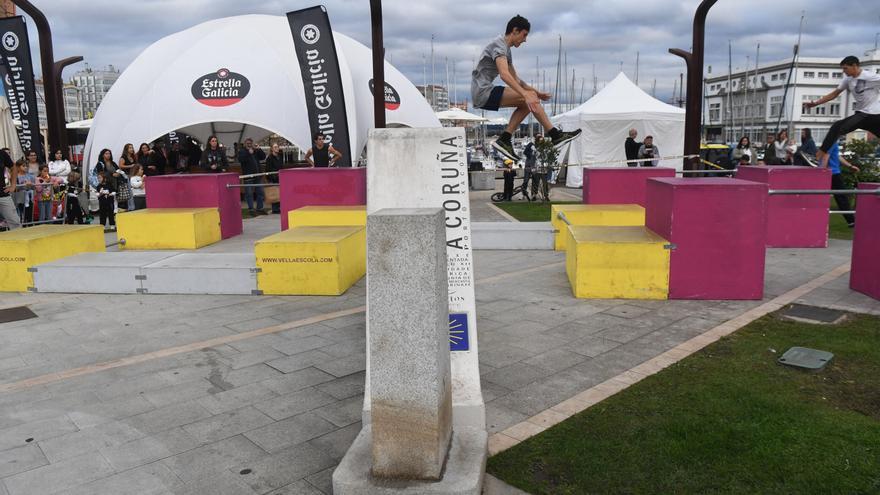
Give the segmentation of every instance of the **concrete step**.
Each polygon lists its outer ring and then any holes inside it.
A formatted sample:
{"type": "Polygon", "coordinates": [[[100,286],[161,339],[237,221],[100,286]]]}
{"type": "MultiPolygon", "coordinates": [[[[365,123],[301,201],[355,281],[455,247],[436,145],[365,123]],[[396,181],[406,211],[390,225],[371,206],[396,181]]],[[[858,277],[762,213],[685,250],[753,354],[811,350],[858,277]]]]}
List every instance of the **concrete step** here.
{"type": "Polygon", "coordinates": [[[257,277],[255,259],[253,253],[182,253],[145,266],[141,270],[145,277],[142,281],[144,292],[151,294],[202,294],[249,295],[257,293],[257,277]]]}
{"type": "Polygon", "coordinates": [[[99,293],[114,294],[137,293],[143,289],[141,277],[143,274],[142,267],[178,255],[179,251],[137,251],[126,252],[85,253],[42,264],[35,267],[34,278],[34,287],[36,292],[85,293],[99,293]]]}
{"type": "Polygon", "coordinates": [[[553,250],[555,229],[550,222],[472,222],[471,227],[473,237],[472,248],[480,250],[553,250]]]}

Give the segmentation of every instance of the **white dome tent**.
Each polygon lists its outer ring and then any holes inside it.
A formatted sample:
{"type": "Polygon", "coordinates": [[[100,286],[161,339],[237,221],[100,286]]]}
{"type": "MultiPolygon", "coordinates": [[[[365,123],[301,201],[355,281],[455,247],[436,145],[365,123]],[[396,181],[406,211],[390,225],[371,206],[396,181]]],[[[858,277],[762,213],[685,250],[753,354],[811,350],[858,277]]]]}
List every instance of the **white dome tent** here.
{"type": "MultiPolygon", "coordinates": [[[[285,16],[245,15],[209,21],[161,39],[144,50],[121,75],[103,100],[96,114],[86,144],[85,155],[89,168],[96,163],[101,149],[109,148],[116,156],[126,143],[150,142],[172,131],[181,131],[205,143],[209,134],[217,134],[222,143],[231,148],[232,143],[248,137],[258,140],[274,133],[303,148],[310,147],[312,142],[301,76],[288,21],[285,16]],[[244,82],[241,98],[207,102],[196,100],[197,82],[222,70],[228,71],[244,82]]],[[[342,79],[353,159],[364,149],[369,128],[373,126],[373,101],[369,83],[372,78],[372,58],[370,49],[347,36],[333,32],[342,79]]],[[[389,126],[440,127],[440,123],[426,101],[410,81],[386,61],[385,80],[399,95],[400,104],[395,108],[388,106],[386,116],[389,126]]]]}
{"type": "MultiPolygon", "coordinates": [[[[653,135],[653,141],[663,156],[675,156],[683,154],[685,110],[662,102],[644,92],[621,72],[616,78],[590,99],[576,108],[551,118],[552,122],[566,130],[581,128],[583,133],[571,144],[568,155],[568,163],[573,165],[597,161],[626,160],[624,144],[630,128],[635,128],[638,132],[637,140],[641,141],[647,135],[653,135]]],[[[569,167],[566,182],[567,187],[582,187],[583,167],[569,167]]],[[[661,160],[659,165],[682,169],[682,159],[661,160]]],[[[626,167],[625,162],[614,164],[601,164],[596,167],[626,167]]]]}

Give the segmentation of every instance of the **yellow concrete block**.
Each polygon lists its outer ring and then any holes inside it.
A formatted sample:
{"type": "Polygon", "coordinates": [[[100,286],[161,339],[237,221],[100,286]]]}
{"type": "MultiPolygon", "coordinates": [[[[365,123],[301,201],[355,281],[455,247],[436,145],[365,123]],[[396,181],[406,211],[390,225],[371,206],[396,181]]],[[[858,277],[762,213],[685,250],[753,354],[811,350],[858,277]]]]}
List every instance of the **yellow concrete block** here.
{"type": "Polygon", "coordinates": [[[311,226],[366,226],[366,206],[305,206],[288,212],[288,227],[311,226]]]}
{"type": "Polygon", "coordinates": [[[218,208],[161,208],[159,209],[147,209],[121,213],[116,216],[117,234],[120,239],[125,239],[126,243],[120,248],[128,250],[195,249],[212,244],[221,240],[220,219],[218,208]]]}
{"type": "Polygon", "coordinates": [[[566,269],[574,296],[580,298],[663,299],[668,297],[670,251],[664,247],[669,242],[643,226],[571,226],[567,228],[566,269]]]}
{"type": "Polygon", "coordinates": [[[643,207],[637,204],[619,205],[585,204],[552,204],[551,209],[551,222],[557,232],[555,236],[555,250],[563,252],[566,248],[566,232],[567,224],[560,219],[558,213],[563,213],[571,225],[584,226],[645,226],[645,211],[643,207]]]}
{"type": "Polygon", "coordinates": [[[350,226],[320,227],[307,226],[292,228],[257,241],[255,245],[256,266],[260,269],[257,275],[257,286],[264,294],[283,295],[341,295],[366,274],[366,227],[350,226]]]}
{"type": "Polygon", "coordinates": [[[23,292],[33,285],[33,274],[27,270],[38,265],[77,254],[88,252],[102,252],[106,251],[103,227],[96,225],[42,225],[33,227],[14,230],[0,233],[0,291],[15,292],[23,292]]]}

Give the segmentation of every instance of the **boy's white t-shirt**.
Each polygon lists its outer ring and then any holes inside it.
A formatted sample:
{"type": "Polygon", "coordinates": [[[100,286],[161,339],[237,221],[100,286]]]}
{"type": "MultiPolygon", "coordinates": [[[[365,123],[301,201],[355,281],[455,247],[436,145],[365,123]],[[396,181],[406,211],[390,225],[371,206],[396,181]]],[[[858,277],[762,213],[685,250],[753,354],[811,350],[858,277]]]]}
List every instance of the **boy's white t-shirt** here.
{"type": "Polygon", "coordinates": [[[838,89],[845,90],[849,90],[853,97],[855,103],[854,110],[860,112],[877,115],[880,114],[880,74],[863,69],[857,77],[844,76],[843,80],[839,84],[838,89]]]}

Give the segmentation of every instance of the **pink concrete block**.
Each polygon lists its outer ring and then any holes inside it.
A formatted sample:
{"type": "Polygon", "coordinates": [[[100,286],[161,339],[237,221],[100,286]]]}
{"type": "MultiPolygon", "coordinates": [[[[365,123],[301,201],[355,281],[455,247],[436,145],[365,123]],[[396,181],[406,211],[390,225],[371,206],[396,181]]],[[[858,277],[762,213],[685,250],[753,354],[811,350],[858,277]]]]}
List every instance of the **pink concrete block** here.
{"type": "Polygon", "coordinates": [[[226,188],[227,184],[239,184],[238,173],[220,173],[216,174],[179,174],[148,177],[145,182],[147,208],[185,208],[218,207],[221,223],[221,237],[225,239],[241,234],[243,229],[242,222],[240,188],[226,188]]]}
{"type": "Polygon", "coordinates": [[[602,167],[596,168],[586,167],[583,171],[583,204],[638,204],[645,207],[646,181],[651,178],[667,177],[671,178],[675,177],[675,169],[666,167],[602,167]]]}
{"type": "Polygon", "coordinates": [[[727,178],[661,178],[648,180],[646,200],[646,226],[675,245],[671,253],[669,299],[761,299],[763,294],[765,257],[767,184],[727,178]]]}
{"type": "MultiPolygon", "coordinates": [[[[803,247],[827,247],[829,216],[828,212],[830,199],[828,195],[772,195],[768,201],[767,238],[767,247],[803,247]]],[[[815,189],[830,189],[831,181],[831,170],[824,168],[793,166],[741,166],[735,176],[740,179],[769,184],[770,190],[815,189]]]]}
{"type": "MultiPolygon", "coordinates": [[[[880,196],[874,195],[859,195],[856,201],[856,223],[853,241],[852,261],[850,276],[850,288],[863,293],[875,299],[880,300],[880,196]]],[[[880,189],[880,183],[863,183],[859,185],[859,189],[880,189]]]]}
{"type": "Polygon", "coordinates": [[[305,206],[337,206],[366,205],[366,168],[345,168],[310,168],[288,169],[280,171],[280,199],[282,230],[286,230],[288,226],[288,211],[305,206]]]}

